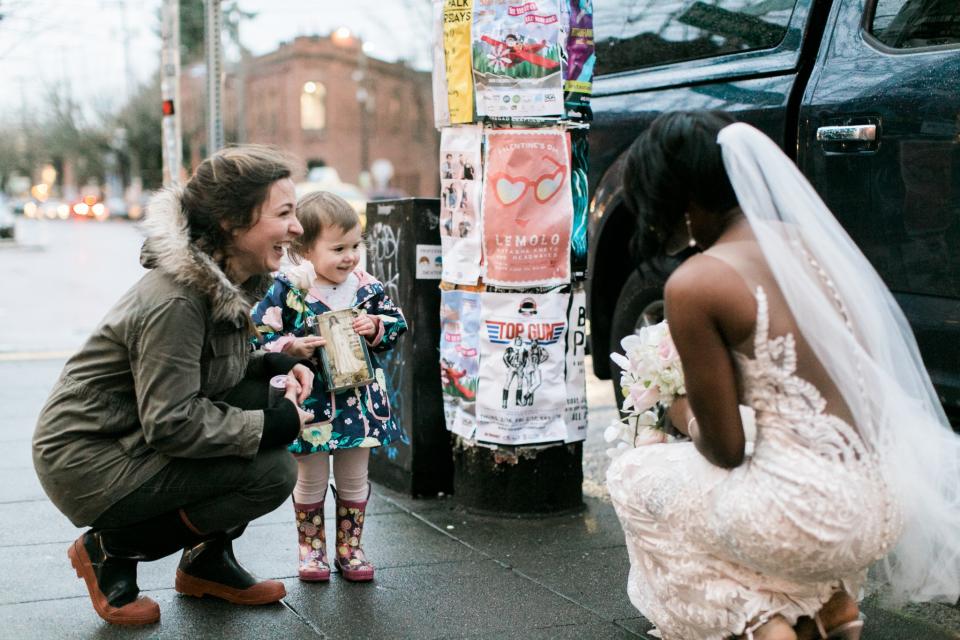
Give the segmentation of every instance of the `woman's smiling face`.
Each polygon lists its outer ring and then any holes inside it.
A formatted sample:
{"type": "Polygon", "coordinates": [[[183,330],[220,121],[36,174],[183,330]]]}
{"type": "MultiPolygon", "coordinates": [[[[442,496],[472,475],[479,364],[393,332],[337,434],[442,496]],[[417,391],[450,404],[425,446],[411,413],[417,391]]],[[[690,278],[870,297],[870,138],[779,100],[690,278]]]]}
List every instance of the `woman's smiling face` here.
{"type": "Polygon", "coordinates": [[[229,267],[231,279],[241,284],[254,275],[273,272],[279,269],[284,250],[295,237],[302,234],[303,230],[295,214],[296,208],[296,198],[294,184],[290,178],[275,181],[271,186],[266,199],[260,209],[256,222],[250,227],[237,233],[229,249],[229,267]]]}

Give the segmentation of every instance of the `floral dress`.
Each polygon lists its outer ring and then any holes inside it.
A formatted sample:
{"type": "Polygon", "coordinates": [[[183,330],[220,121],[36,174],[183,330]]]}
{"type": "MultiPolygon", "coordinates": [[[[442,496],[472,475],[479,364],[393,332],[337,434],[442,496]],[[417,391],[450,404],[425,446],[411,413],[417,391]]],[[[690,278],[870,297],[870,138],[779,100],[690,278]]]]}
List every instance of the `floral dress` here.
{"type": "MultiPolygon", "coordinates": [[[[400,439],[401,427],[392,416],[383,368],[375,355],[393,347],[407,326],[401,311],[386,294],[382,284],[365,271],[359,269],[352,274],[360,280],[352,306],[365,312],[373,318],[377,326],[377,333],[366,338],[376,380],[370,384],[336,392],[328,391],[326,381],[318,374],[312,394],[303,405],[315,414],[316,420],[306,426],[288,449],[295,454],[306,454],[358,447],[365,448],[376,447],[400,439]]],[[[252,316],[258,331],[257,346],[270,351],[282,351],[284,346],[296,338],[312,334],[307,325],[307,318],[333,310],[318,296],[316,287],[303,294],[284,273],[279,273],[265,296],[253,309],[252,316]]]]}

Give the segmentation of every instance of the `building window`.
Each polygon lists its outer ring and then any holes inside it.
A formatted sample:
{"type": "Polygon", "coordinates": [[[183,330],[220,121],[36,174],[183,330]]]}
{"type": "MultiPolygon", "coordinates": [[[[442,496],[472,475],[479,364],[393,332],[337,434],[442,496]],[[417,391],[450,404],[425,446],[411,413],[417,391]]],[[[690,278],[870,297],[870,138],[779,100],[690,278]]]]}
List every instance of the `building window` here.
{"type": "Polygon", "coordinates": [[[306,130],[319,131],[324,129],[326,125],[326,88],[321,82],[309,81],[304,83],[300,99],[301,129],[306,130]]]}

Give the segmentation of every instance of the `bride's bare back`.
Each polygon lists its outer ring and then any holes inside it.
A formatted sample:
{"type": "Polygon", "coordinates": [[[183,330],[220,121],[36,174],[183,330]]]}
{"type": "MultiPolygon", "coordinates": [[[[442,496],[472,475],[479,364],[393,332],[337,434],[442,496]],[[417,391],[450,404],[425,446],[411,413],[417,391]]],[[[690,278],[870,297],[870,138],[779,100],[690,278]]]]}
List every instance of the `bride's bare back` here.
{"type": "Polygon", "coordinates": [[[814,386],[826,402],[826,411],[852,425],[851,415],[836,387],[804,339],[745,219],[739,216],[706,252],[686,260],[669,279],[666,289],[666,312],[672,335],[683,364],[689,403],[697,426],[692,435],[697,448],[708,460],[720,466],[734,467],[743,461],[744,437],[738,406],[743,396],[734,352],[752,358],[758,308],[756,290],[761,287],[769,304],[769,334],[771,338],[791,334],[795,340],[797,359],[796,375],[814,386]]]}

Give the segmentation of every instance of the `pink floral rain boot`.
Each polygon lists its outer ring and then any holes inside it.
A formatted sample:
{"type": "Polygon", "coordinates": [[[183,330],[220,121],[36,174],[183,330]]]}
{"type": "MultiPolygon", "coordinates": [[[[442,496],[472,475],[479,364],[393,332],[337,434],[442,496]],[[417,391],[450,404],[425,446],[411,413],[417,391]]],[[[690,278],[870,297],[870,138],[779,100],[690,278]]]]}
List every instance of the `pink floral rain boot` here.
{"type": "Polygon", "coordinates": [[[327,561],[324,524],[323,501],[311,504],[301,504],[294,502],[299,546],[299,566],[298,570],[299,580],[307,582],[327,582],[330,578],[330,567],[327,561]]]}
{"type": "Polygon", "coordinates": [[[361,544],[361,540],[364,523],[366,505],[369,499],[370,491],[368,486],[367,499],[362,501],[351,501],[343,500],[338,496],[335,488],[331,486],[336,502],[336,549],[334,562],[336,567],[345,580],[353,582],[367,582],[374,579],[374,566],[366,559],[361,544]]]}

